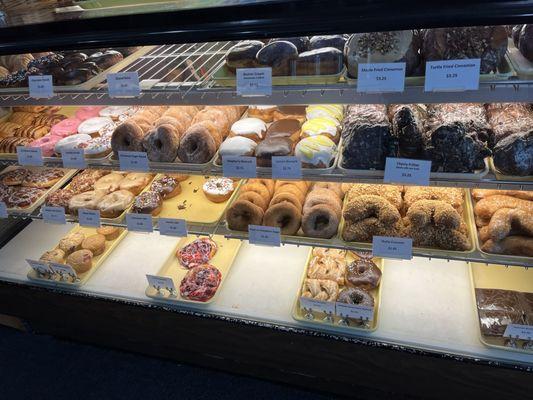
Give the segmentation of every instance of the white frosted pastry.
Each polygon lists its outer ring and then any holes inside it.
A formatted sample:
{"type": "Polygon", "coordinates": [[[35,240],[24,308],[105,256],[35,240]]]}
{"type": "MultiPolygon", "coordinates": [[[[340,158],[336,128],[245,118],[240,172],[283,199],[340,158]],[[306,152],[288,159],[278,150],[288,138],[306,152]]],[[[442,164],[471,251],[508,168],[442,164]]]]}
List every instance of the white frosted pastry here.
{"type": "Polygon", "coordinates": [[[91,140],[91,136],[87,134],[75,134],[62,139],[56,143],[54,149],[55,153],[60,154],[65,150],[71,150],[78,147],[82,144],[87,142],[91,140]]]}
{"type": "Polygon", "coordinates": [[[234,123],[231,127],[230,136],[239,136],[248,138],[253,140],[257,142],[263,139],[267,129],[266,123],[262,120],[258,118],[244,118],[234,123]]]}
{"type": "Polygon", "coordinates": [[[323,117],[327,117],[332,118],[340,122],[343,118],[344,113],[344,109],[342,105],[334,104],[328,105],[314,105],[306,107],[306,118],[309,120],[314,118],[323,117]]]}
{"type": "Polygon", "coordinates": [[[110,118],[114,120],[118,120],[119,119],[121,115],[128,114],[131,108],[130,106],[109,106],[99,111],[99,112],[100,117],[106,117],[110,118]]]}
{"type": "Polygon", "coordinates": [[[226,139],[221,145],[219,149],[219,154],[220,160],[224,156],[253,156],[257,143],[251,139],[245,137],[239,136],[234,136],[226,139]]]}
{"type": "Polygon", "coordinates": [[[311,136],[303,139],[296,145],[294,153],[297,158],[301,160],[302,166],[310,168],[328,168],[335,156],[336,150],[336,145],[331,139],[323,135],[319,135],[317,136],[311,136]]]}
{"type": "Polygon", "coordinates": [[[94,117],[86,120],[81,123],[78,127],[78,133],[83,134],[87,134],[93,136],[99,136],[99,131],[111,124],[113,124],[113,120],[108,117],[94,117]]]}

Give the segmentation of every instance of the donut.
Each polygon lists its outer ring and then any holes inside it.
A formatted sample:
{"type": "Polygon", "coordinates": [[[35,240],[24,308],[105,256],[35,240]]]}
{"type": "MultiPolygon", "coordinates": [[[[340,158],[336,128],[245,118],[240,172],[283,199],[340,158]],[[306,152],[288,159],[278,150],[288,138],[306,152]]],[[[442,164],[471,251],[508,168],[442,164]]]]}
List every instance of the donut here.
{"type": "Polygon", "coordinates": [[[144,136],[144,131],[140,128],[138,124],[131,122],[127,121],[116,127],[112,135],[111,142],[111,146],[113,151],[117,156],[119,151],[143,151],[142,141],[144,136]]]}
{"type": "Polygon", "coordinates": [[[119,189],[119,183],[125,178],[122,174],[117,172],[113,172],[115,173],[108,174],[100,178],[94,183],[93,188],[96,191],[102,191],[106,193],[115,191],[119,189]]]}
{"type": "Polygon", "coordinates": [[[251,179],[246,182],[248,183],[260,183],[264,185],[268,190],[270,195],[270,197],[274,195],[275,189],[275,183],[273,180],[269,179],[251,179]]]}
{"type": "Polygon", "coordinates": [[[327,189],[332,191],[340,198],[338,199],[343,199],[344,195],[341,184],[340,183],[330,182],[317,182],[312,185],[311,191],[313,191],[316,189],[327,189]]]}
{"type": "Polygon", "coordinates": [[[76,133],[78,133],[78,127],[82,121],[77,118],[67,118],[57,123],[51,127],[49,134],[60,137],[66,137],[76,133]]]}
{"type": "Polygon", "coordinates": [[[258,118],[267,123],[273,121],[273,113],[278,107],[274,105],[253,105],[248,108],[248,115],[251,117],[258,118]]]}
{"type": "Polygon", "coordinates": [[[303,214],[302,221],[302,230],[305,236],[330,239],[337,233],[340,219],[340,213],[335,212],[332,208],[325,204],[317,204],[310,208],[303,214]]]}
{"type": "Polygon", "coordinates": [[[239,199],[232,204],[228,209],[226,213],[226,218],[229,229],[240,231],[248,231],[248,225],[261,225],[264,213],[263,209],[249,201],[239,199]]]}
{"type": "Polygon", "coordinates": [[[207,199],[213,202],[217,203],[221,203],[228,200],[231,196],[234,190],[234,185],[232,180],[228,178],[210,178],[203,184],[202,189],[207,199]]]}
{"type": "Polygon", "coordinates": [[[46,189],[37,188],[33,187],[20,187],[14,189],[9,196],[5,200],[6,206],[9,208],[26,208],[33,204],[46,193],[46,189]]]}
{"type": "Polygon", "coordinates": [[[296,196],[301,204],[303,204],[305,199],[305,194],[303,194],[301,190],[296,186],[292,185],[284,185],[284,186],[278,189],[276,189],[275,194],[288,193],[290,193],[296,196]]]}
{"type": "Polygon", "coordinates": [[[222,280],[222,274],[217,268],[209,264],[205,264],[203,265],[198,265],[190,269],[180,283],[179,289],[181,297],[195,301],[206,302],[214,296],[222,280]]]}
{"type": "Polygon", "coordinates": [[[149,173],[137,173],[128,173],[120,182],[118,187],[122,190],[127,190],[131,192],[135,195],[138,195],[150,181],[152,179],[153,175],[149,173]]]}
{"type": "Polygon", "coordinates": [[[255,118],[244,118],[234,123],[231,127],[230,136],[235,137],[243,137],[254,140],[255,142],[259,142],[264,138],[267,128],[266,124],[261,119],[255,118]]]}
{"type": "Polygon", "coordinates": [[[382,273],[381,271],[371,259],[365,258],[361,258],[356,260],[355,260],[348,265],[346,271],[346,281],[353,286],[362,288],[366,290],[370,290],[375,288],[379,285],[382,273]]]}
{"type": "Polygon", "coordinates": [[[363,289],[359,288],[355,288],[347,287],[340,292],[337,299],[337,302],[357,305],[369,307],[374,307],[374,299],[370,293],[363,289]]]}
{"type": "Polygon", "coordinates": [[[99,116],[102,117],[108,117],[114,120],[118,120],[121,116],[129,113],[132,107],[128,106],[109,106],[104,108],[99,111],[99,116]]]}
{"type": "Polygon", "coordinates": [[[309,209],[317,205],[324,204],[328,205],[336,214],[336,215],[340,217],[342,210],[342,201],[331,191],[327,189],[320,189],[320,188],[311,191],[307,196],[304,204],[303,211],[304,214],[308,213],[309,209]]]}
{"type": "Polygon", "coordinates": [[[98,203],[98,209],[102,218],[115,218],[121,215],[131,204],[134,200],[134,195],[130,192],[126,190],[117,190],[102,197],[98,203]]]}
{"type": "Polygon", "coordinates": [[[45,169],[34,170],[25,176],[21,186],[31,187],[42,188],[50,188],[61,179],[64,175],[64,171],[60,169],[45,168],[45,169]]]}
{"type": "Polygon", "coordinates": [[[179,181],[174,177],[170,175],[165,175],[154,180],[151,185],[150,190],[156,192],[161,196],[163,200],[169,199],[174,197],[181,193],[181,187],[179,181]]]}
{"type": "Polygon", "coordinates": [[[263,224],[267,226],[279,227],[283,235],[295,235],[299,230],[301,223],[301,212],[293,204],[286,201],[284,201],[268,208],[264,215],[264,219],[263,224]]]}
{"type": "Polygon", "coordinates": [[[178,157],[181,162],[188,163],[202,164],[210,161],[215,154],[218,147],[215,142],[214,138],[209,131],[204,125],[197,124],[189,128],[182,138],[181,138],[178,150],[178,157]]]}
{"type": "Polygon", "coordinates": [[[62,139],[60,136],[50,135],[46,135],[30,143],[28,147],[37,147],[41,148],[41,152],[44,157],[50,157],[54,155],[55,151],[55,145],[62,139]]]}
{"type": "Polygon", "coordinates": [[[93,137],[99,136],[99,132],[109,125],[113,125],[114,124],[112,119],[108,117],[92,117],[80,123],[78,127],[78,133],[83,134],[87,134],[93,137]]]}
{"type": "Polygon", "coordinates": [[[241,200],[245,200],[250,202],[259,207],[264,211],[267,209],[268,205],[267,199],[263,197],[256,192],[251,191],[247,191],[240,194],[238,199],[241,200]]]}
{"type": "Polygon", "coordinates": [[[83,193],[77,194],[71,197],[69,201],[68,206],[69,210],[72,215],[76,216],[80,208],[91,209],[96,210],[101,199],[104,197],[105,193],[100,191],[89,191],[83,193]]]}
{"type": "Polygon", "coordinates": [[[218,250],[218,245],[211,239],[206,237],[197,239],[177,250],[176,255],[180,264],[188,270],[196,265],[201,265],[206,263],[212,259],[218,250]]]}
{"type": "Polygon", "coordinates": [[[18,168],[11,170],[0,175],[0,179],[2,184],[9,186],[14,186],[21,185],[25,179],[31,172],[29,169],[23,168],[18,168]]]}
{"type": "Polygon", "coordinates": [[[280,190],[283,186],[288,185],[296,186],[304,195],[307,193],[308,189],[308,183],[305,181],[291,181],[277,180],[275,183],[275,191],[280,190]]]}
{"type": "Polygon", "coordinates": [[[268,189],[263,184],[259,183],[247,183],[241,187],[241,192],[252,191],[257,193],[267,200],[270,199],[270,195],[268,189]]]}
{"type": "Polygon", "coordinates": [[[111,151],[111,138],[107,136],[101,137],[95,137],[84,143],[81,143],[76,147],[84,150],[84,156],[88,158],[102,158],[108,155],[111,151]]]}
{"type": "Polygon", "coordinates": [[[105,245],[106,239],[104,235],[98,233],[93,235],[86,237],[83,241],[81,245],[82,249],[90,250],[93,254],[93,256],[97,256],[103,253],[105,249],[105,245]]]}
{"type": "Polygon", "coordinates": [[[288,192],[283,192],[279,193],[276,193],[271,200],[269,206],[271,206],[279,203],[283,201],[287,201],[291,203],[299,209],[297,210],[302,210],[302,204],[298,197],[292,193],[288,192]]]}
{"type": "Polygon", "coordinates": [[[162,206],[162,200],[161,196],[157,193],[152,191],[146,191],[137,196],[134,201],[131,211],[135,213],[150,214],[153,216],[157,216],[161,212],[162,206]]]}
{"type": "Polygon", "coordinates": [[[163,124],[149,131],[144,137],[142,141],[143,147],[147,154],[148,160],[156,162],[172,162],[176,159],[178,152],[179,140],[179,136],[175,128],[168,124],[163,124]]]}
{"type": "Polygon", "coordinates": [[[80,144],[85,143],[91,140],[91,136],[86,134],[77,134],[70,136],[66,137],[58,141],[55,145],[54,149],[55,153],[61,155],[63,151],[67,150],[71,150],[77,148],[80,144]]]}
{"type": "Polygon", "coordinates": [[[99,116],[99,112],[105,107],[101,106],[83,106],[85,107],[80,107],[75,113],[75,117],[80,120],[84,121],[90,118],[99,116]]]}

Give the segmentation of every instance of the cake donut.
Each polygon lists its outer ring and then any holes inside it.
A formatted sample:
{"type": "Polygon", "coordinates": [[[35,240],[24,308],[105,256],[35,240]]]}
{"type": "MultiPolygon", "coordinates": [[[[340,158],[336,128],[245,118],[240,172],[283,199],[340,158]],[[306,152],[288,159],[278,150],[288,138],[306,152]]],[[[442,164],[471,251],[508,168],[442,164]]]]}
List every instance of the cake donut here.
{"type": "Polygon", "coordinates": [[[80,123],[78,127],[78,133],[83,134],[87,134],[93,137],[99,136],[99,132],[105,128],[110,125],[113,126],[114,124],[112,119],[108,117],[92,117],[80,123]]]}
{"type": "Polygon", "coordinates": [[[265,212],[268,207],[268,199],[263,197],[256,192],[251,191],[247,191],[240,194],[238,198],[240,200],[245,200],[250,202],[259,207],[265,212]]]}
{"type": "Polygon", "coordinates": [[[269,191],[267,187],[261,183],[257,183],[253,182],[255,183],[248,183],[242,186],[241,188],[241,192],[246,192],[250,191],[258,193],[261,197],[268,199],[270,199],[270,195],[269,191]]]}
{"type": "Polygon", "coordinates": [[[370,307],[374,307],[374,299],[370,293],[365,290],[361,288],[357,288],[347,287],[342,290],[338,295],[337,302],[343,303],[363,306],[370,307]]]}
{"type": "Polygon", "coordinates": [[[176,255],[180,264],[184,267],[188,269],[196,265],[200,265],[208,263],[215,255],[218,249],[216,242],[209,238],[205,237],[197,239],[177,250],[176,255]]]}
{"type": "Polygon", "coordinates": [[[318,204],[309,208],[302,216],[302,230],[305,236],[330,239],[337,233],[340,220],[340,213],[335,212],[334,209],[327,205],[323,204],[318,204]]]}
{"type": "Polygon", "coordinates": [[[313,207],[317,205],[326,205],[334,211],[336,215],[340,216],[342,212],[342,202],[341,198],[337,196],[334,192],[328,189],[321,188],[314,189],[307,195],[303,209],[303,213],[306,214],[313,207]]]}
{"type": "Polygon", "coordinates": [[[117,155],[119,151],[143,151],[142,141],[144,137],[144,131],[134,122],[127,121],[116,127],[112,135],[111,140],[111,144],[113,152],[117,155]]]}
{"type": "Polygon", "coordinates": [[[177,158],[179,143],[179,136],[175,128],[168,124],[162,124],[151,130],[145,135],[142,141],[142,145],[147,154],[148,160],[156,162],[172,162],[177,158]]]}
{"type": "Polygon", "coordinates": [[[255,142],[259,142],[263,139],[267,129],[265,122],[260,119],[256,118],[244,118],[232,124],[230,131],[230,136],[235,137],[243,137],[254,140],[255,142]]]}
{"type": "Polygon", "coordinates": [[[375,288],[379,285],[382,273],[380,269],[376,265],[370,258],[361,258],[355,260],[347,266],[346,273],[346,281],[350,284],[356,287],[359,287],[366,290],[370,290],[375,288]]]}
{"type": "Polygon", "coordinates": [[[119,216],[131,205],[134,200],[134,195],[130,192],[126,190],[117,190],[102,197],[98,203],[97,207],[100,212],[100,216],[104,218],[115,218],[119,216]]]}
{"type": "Polygon", "coordinates": [[[178,157],[181,162],[188,163],[202,164],[210,161],[213,157],[218,147],[213,136],[205,125],[201,124],[196,124],[187,131],[181,139],[177,153],[178,157]]]}
{"type": "Polygon", "coordinates": [[[229,229],[240,231],[248,231],[248,225],[261,225],[263,219],[264,211],[262,208],[251,202],[246,200],[241,200],[239,199],[233,203],[226,213],[226,218],[229,229]]]}
{"type": "Polygon", "coordinates": [[[154,180],[151,185],[150,190],[155,192],[159,194],[162,198],[164,200],[172,198],[180,194],[181,192],[181,187],[179,181],[174,177],[170,175],[165,175],[154,180]]]}
{"type": "Polygon", "coordinates": [[[91,140],[91,136],[86,134],[76,134],[71,136],[68,136],[58,141],[55,145],[54,149],[55,153],[61,155],[63,151],[78,148],[78,146],[91,140]]]}
{"type": "Polygon", "coordinates": [[[231,196],[234,190],[233,180],[228,178],[220,177],[222,178],[210,178],[203,184],[202,189],[206,197],[211,201],[215,203],[221,203],[227,201],[231,196]]]}
{"type": "Polygon", "coordinates": [[[299,197],[294,194],[295,193],[287,192],[277,192],[272,198],[268,206],[272,206],[281,202],[286,201],[292,204],[298,208],[300,211],[302,208],[302,203],[299,197]]]}
{"type": "Polygon", "coordinates": [[[150,214],[153,216],[157,216],[161,212],[162,206],[162,200],[161,196],[157,193],[152,191],[146,191],[137,196],[134,201],[131,211],[135,213],[150,214]]]}
{"type": "Polygon", "coordinates": [[[287,235],[295,235],[299,230],[301,223],[301,212],[294,204],[284,201],[268,207],[264,215],[263,224],[267,226],[279,227],[282,234],[287,235]]]}

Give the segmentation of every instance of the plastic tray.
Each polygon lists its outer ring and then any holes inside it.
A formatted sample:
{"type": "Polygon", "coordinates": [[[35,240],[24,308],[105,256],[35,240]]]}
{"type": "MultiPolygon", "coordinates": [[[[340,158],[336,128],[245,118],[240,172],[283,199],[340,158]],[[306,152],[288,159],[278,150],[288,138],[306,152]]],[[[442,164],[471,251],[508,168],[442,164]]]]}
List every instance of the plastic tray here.
{"type": "MultiPolygon", "coordinates": [[[[313,311],[311,313],[314,319],[306,318],[306,313],[301,309],[300,304],[301,291],[306,278],[309,264],[313,257],[312,251],[312,247],[306,261],[306,265],[304,269],[297,294],[292,309],[292,315],[295,320],[303,322],[307,324],[318,326],[322,326],[326,325],[338,327],[342,327],[349,330],[353,330],[369,332],[375,331],[377,329],[379,320],[379,311],[381,299],[381,290],[383,282],[383,275],[379,285],[377,288],[370,291],[375,300],[374,307],[374,316],[369,326],[358,325],[355,319],[350,318],[347,320],[355,325],[342,325],[338,322],[342,319],[335,315],[332,323],[325,319],[326,315],[324,313],[313,311]]],[[[373,258],[373,260],[380,270],[384,273],[384,264],[383,259],[377,258],[373,258]]],[[[355,259],[352,252],[347,251],[346,261],[348,264],[355,259]]]]}
{"type": "MultiPolygon", "coordinates": [[[[514,268],[508,268],[502,265],[473,263],[469,266],[471,289],[476,316],[479,322],[479,317],[475,292],[475,288],[513,290],[523,292],[533,292],[533,271],[529,269],[516,267],[514,268]]],[[[480,341],[486,346],[503,350],[516,352],[533,354],[533,350],[530,350],[505,346],[506,339],[502,337],[482,335],[480,328],[479,333],[480,341]]],[[[518,340],[519,344],[525,343],[523,340],[518,340]]]]}
{"type": "Polygon", "coordinates": [[[524,182],[532,182],[533,180],[533,176],[531,175],[525,176],[511,175],[507,175],[500,172],[499,171],[495,166],[493,160],[492,156],[489,160],[489,165],[491,169],[494,173],[495,174],[496,180],[513,181],[519,182],[523,181],[524,182]]]}
{"type": "Polygon", "coordinates": [[[533,79],[533,62],[530,61],[523,56],[515,45],[512,39],[509,39],[508,43],[508,47],[506,57],[514,70],[516,70],[519,79],[528,80],[533,79]]]}
{"type": "Polygon", "coordinates": [[[148,286],[145,292],[146,296],[162,302],[172,303],[208,304],[214,301],[221,289],[229,272],[234,260],[241,245],[241,240],[227,239],[219,235],[215,235],[210,238],[217,244],[218,248],[214,256],[208,263],[218,268],[222,275],[222,278],[219,286],[214,296],[210,299],[204,302],[186,299],[181,297],[179,293],[179,286],[188,271],[187,269],[181,266],[175,254],[177,250],[181,248],[195,240],[197,236],[189,236],[178,241],[177,245],[173,249],[168,258],[156,275],[160,276],[172,278],[178,292],[175,296],[168,293],[159,292],[151,286],[148,286]]]}
{"type": "MultiPolygon", "coordinates": [[[[103,253],[93,258],[93,264],[90,270],[84,273],[78,275],[78,280],[74,282],[59,280],[57,277],[53,278],[47,278],[39,275],[35,270],[30,269],[26,276],[31,280],[55,285],[71,287],[78,287],[86,283],[88,280],[101,265],[114,249],[127,234],[127,230],[122,228],[118,228],[122,230],[118,237],[111,241],[106,241],[105,248],[103,253]]],[[[96,234],[97,228],[84,227],[77,225],[67,234],[78,232],[82,232],[87,236],[96,234]]],[[[55,246],[54,249],[58,247],[59,246],[55,246]]]]}

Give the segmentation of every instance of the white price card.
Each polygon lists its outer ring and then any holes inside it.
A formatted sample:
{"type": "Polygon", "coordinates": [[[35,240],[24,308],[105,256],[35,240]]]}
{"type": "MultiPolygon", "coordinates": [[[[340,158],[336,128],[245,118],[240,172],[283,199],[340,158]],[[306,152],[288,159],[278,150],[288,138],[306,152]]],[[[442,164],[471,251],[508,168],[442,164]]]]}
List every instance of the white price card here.
{"type": "Polygon", "coordinates": [[[381,236],[373,236],[372,249],[372,253],[374,257],[380,257],[398,259],[404,259],[408,260],[412,259],[412,239],[410,238],[389,237],[381,236]]]}
{"type": "Polygon", "coordinates": [[[387,157],[386,160],[384,175],[384,183],[401,183],[412,184],[422,186],[429,186],[431,167],[431,161],[425,160],[417,160],[387,157]]]}
{"type": "Polygon", "coordinates": [[[6,203],[2,201],[1,203],[0,201],[0,218],[8,218],[8,215],[6,203]]]}
{"type": "Polygon", "coordinates": [[[31,147],[17,146],[17,152],[18,164],[24,166],[43,166],[43,158],[41,148],[37,147],[31,147]]]}
{"type": "Polygon", "coordinates": [[[165,235],[182,237],[186,237],[188,234],[186,221],[182,219],[163,218],[159,218],[158,226],[159,228],[160,234],[165,235]]]}
{"type": "Polygon", "coordinates": [[[302,172],[301,161],[297,157],[291,156],[272,156],[272,179],[302,179],[302,172]]]}
{"type": "Polygon", "coordinates": [[[424,90],[427,92],[434,91],[451,91],[478,90],[479,86],[480,72],[480,59],[461,59],[457,60],[435,61],[429,61],[426,63],[425,80],[425,86],[424,90]]]}
{"type": "Polygon", "coordinates": [[[26,261],[34,271],[35,271],[39,274],[45,275],[51,272],[51,271],[47,262],[41,261],[26,259],[26,261]]]}
{"type": "Polygon", "coordinates": [[[172,295],[176,295],[177,291],[173,281],[171,278],[152,275],[147,274],[146,276],[148,281],[149,285],[158,291],[164,289],[168,291],[172,295]]]}
{"type": "Polygon", "coordinates": [[[257,178],[256,165],[256,158],[247,156],[222,156],[223,175],[224,177],[247,178],[257,178]]]}
{"type": "Polygon", "coordinates": [[[249,243],[251,244],[273,246],[279,247],[281,243],[280,232],[280,227],[274,227],[254,225],[248,225],[249,239],[249,243]]]}
{"type": "Polygon", "coordinates": [[[147,155],[148,154],[144,152],[126,151],[119,151],[118,154],[119,159],[120,169],[124,171],[136,171],[147,172],[149,169],[149,165],[147,155]]]}
{"type": "Polygon", "coordinates": [[[306,297],[301,296],[300,299],[300,308],[307,311],[311,311],[320,312],[326,314],[335,314],[335,302],[329,302],[313,299],[306,297]]]}
{"type": "Polygon", "coordinates": [[[140,97],[140,92],[139,77],[137,71],[130,72],[114,73],[107,74],[108,88],[109,97],[140,97]]]}
{"type": "Polygon", "coordinates": [[[399,62],[397,63],[374,63],[358,64],[357,88],[357,92],[403,92],[405,84],[405,72],[406,62],[399,62]]]}
{"type": "Polygon", "coordinates": [[[52,75],[33,75],[28,77],[29,91],[30,97],[35,98],[50,98],[54,96],[53,87],[53,82],[52,75]]]}
{"type": "Polygon", "coordinates": [[[508,324],[504,333],[504,337],[516,338],[529,341],[533,340],[533,325],[508,324]]]}
{"type": "Polygon", "coordinates": [[[264,68],[237,68],[236,72],[237,76],[237,95],[242,96],[270,96],[272,93],[272,70],[269,66],[264,68]]]}
{"type": "Polygon", "coordinates": [[[65,168],[86,169],[87,165],[85,160],[84,151],[83,149],[68,149],[70,150],[65,150],[61,153],[63,166],[65,168]]]}
{"type": "Polygon", "coordinates": [[[374,312],[374,308],[372,307],[356,305],[336,302],[336,315],[346,318],[350,318],[366,320],[371,321],[373,320],[374,312]]]}
{"type": "Polygon", "coordinates": [[[43,206],[41,209],[41,214],[43,218],[44,222],[48,223],[59,224],[66,224],[65,208],[59,207],[43,206]]]}
{"type": "Polygon", "coordinates": [[[83,226],[99,228],[101,226],[100,211],[96,210],[82,208],[78,210],[78,219],[79,225],[83,226]]]}
{"type": "Polygon", "coordinates": [[[70,266],[65,264],[51,263],[50,264],[50,269],[51,269],[53,273],[57,274],[62,278],[60,279],[64,280],[68,278],[73,281],[75,281],[78,277],[76,271],[70,266]]]}
{"type": "Polygon", "coordinates": [[[127,229],[130,231],[139,232],[146,232],[150,233],[153,232],[153,228],[152,215],[150,214],[131,213],[127,213],[126,216],[127,229]]]}

